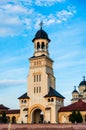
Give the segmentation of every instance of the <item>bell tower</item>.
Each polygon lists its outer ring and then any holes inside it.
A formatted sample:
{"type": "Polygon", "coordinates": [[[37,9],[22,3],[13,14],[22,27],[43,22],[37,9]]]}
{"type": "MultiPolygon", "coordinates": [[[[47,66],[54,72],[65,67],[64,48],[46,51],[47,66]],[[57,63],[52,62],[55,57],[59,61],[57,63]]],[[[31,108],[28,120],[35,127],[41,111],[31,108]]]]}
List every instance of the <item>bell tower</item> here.
{"type": "Polygon", "coordinates": [[[19,96],[20,104],[20,119],[24,121],[22,122],[29,123],[39,123],[39,122],[43,123],[44,121],[52,123],[56,123],[58,121],[57,112],[58,114],[58,109],[62,106],[63,106],[64,97],[54,89],[56,88],[55,84],[55,79],[53,69],[53,61],[49,56],[48,47],[50,40],[47,33],[42,29],[42,23],[40,23],[40,28],[36,33],[32,41],[34,44],[34,51],[33,56],[29,58],[30,63],[29,74],[27,78],[28,84],[28,88],[27,93],[26,93],[20,97],[19,96]],[[26,116],[27,114],[27,118],[26,116]],[[24,102],[26,103],[23,103],[24,102]]]}
{"type": "MultiPolygon", "coordinates": [[[[55,88],[55,79],[53,71],[53,61],[54,60],[50,59],[48,49],[48,45],[51,40],[49,39],[48,35],[42,28],[42,23],[40,23],[40,29],[36,32],[35,36],[32,41],[34,44],[34,52],[33,56],[29,59],[30,61],[30,70],[28,80],[28,96],[32,96],[32,93],[34,93],[34,97],[35,95],[35,94],[39,93],[42,97],[47,93],[48,93],[50,85],[51,86],[54,88],[55,88]]],[[[37,99],[35,97],[33,98],[37,99]]]]}
{"type": "Polygon", "coordinates": [[[40,25],[40,29],[35,35],[35,36],[32,41],[34,44],[34,56],[41,56],[43,54],[47,56],[49,56],[48,47],[48,45],[50,41],[50,39],[49,39],[47,34],[42,28],[43,23],[41,21],[40,25]]]}

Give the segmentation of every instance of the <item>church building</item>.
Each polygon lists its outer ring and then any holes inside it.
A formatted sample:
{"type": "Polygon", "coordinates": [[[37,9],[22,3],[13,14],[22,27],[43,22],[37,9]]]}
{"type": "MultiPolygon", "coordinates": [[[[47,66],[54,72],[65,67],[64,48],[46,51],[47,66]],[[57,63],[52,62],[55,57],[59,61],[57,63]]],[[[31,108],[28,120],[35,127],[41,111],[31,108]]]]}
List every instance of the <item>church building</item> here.
{"type": "Polygon", "coordinates": [[[58,119],[59,117],[59,123],[70,123],[69,119],[69,115],[72,114],[73,111],[77,111],[75,112],[79,111],[81,113],[83,121],[83,123],[86,123],[86,83],[85,76],[83,76],[83,81],[80,82],[78,87],[78,91],[75,86],[74,89],[72,93],[72,95],[71,104],[68,105],[60,108],[59,110],[59,114],[58,119]]]}
{"type": "MultiPolygon", "coordinates": [[[[34,47],[34,52],[32,56],[32,57],[29,58],[30,65],[29,72],[27,79],[28,84],[27,88],[28,88],[26,93],[25,93],[18,98],[19,100],[20,109],[15,110],[12,110],[2,104],[0,106],[0,117],[1,117],[3,112],[6,112],[7,122],[14,123],[71,123],[69,120],[69,116],[72,112],[73,111],[80,111],[81,114],[83,119],[83,122],[86,123],[86,83],[85,76],[83,77],[83,81],[81,81],[78,87],[79,90],[76,90],[76,86],[74,89],[72,93],[72,97],[71,102],[72,103],[67,106],[64,106],[64,96],[63,96],[58,92],[56,90],[56,85],[55,83],[56,79],[54,75],[53,65],[53,61],[50,57],[48,49],[50,41],[51,41],[47,34],[42,28],[42,23],[40,24],[40,28],[36,33],[33,39],[32,40],[34,47]]],[[[0,122],[2,123],[2,119],[0,122]]]]}
{"type": "Polygon", "coordinates": [[[78,88],[78,90],[77,90],[75,85],[74,89],[72,93],[72,97],[71,101],[72,103],[76,102],[80,99],[82,99],[82,101],[86,102],[86,85],[85,76],[83,76],[83,81],[80,82],[78,88]]]}
{"type": "Polygon", "coordinates": [[[64,98],[60,93],[56,91],[56,86],[55,81],[56,79],[54,75],[53,68],[53,61],[50,57],[49,54],[48,47],[51,40],[49,39],[48,34],[42,29],[42,25],[41,23],[40,29],[36,32],[35,36],[32,41],[34,46],[34,51],[33,56],[29,58],[30,63],[29,74],[27,79],[28,83],[28,88],[27,92],[18,98],[19,99],[20,107],[20,122],[27,123],[41,123],[45,122],[50,123],[57,123],[58,121],[58,112],[59,108],[63,106],[64,104],[64,98]]]}

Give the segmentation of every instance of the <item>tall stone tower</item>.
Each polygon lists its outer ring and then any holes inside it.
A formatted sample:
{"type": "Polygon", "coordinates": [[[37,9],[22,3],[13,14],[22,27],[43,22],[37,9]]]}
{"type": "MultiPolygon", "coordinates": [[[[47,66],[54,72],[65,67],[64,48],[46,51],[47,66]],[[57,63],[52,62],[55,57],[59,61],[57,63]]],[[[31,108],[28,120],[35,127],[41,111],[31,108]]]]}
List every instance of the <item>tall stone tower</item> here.
{"type": "Polygon", "coordinates": [[[30,68],[28,78],[28,88],[27,93],[19,97],[20,107],[20,121],[23,121],[23,123],[40,123],[47,122],[54,123],[58,122],[58,110],[62,105],[63,107],[64,97],[54,89],[56,88],[55,84],[55,79],[53,69],[53,61],[49,56],[48,48],[50,40],[47,33],[42,29],[42,23],[40,29],[40,30],[37,31],[35,35],[35,36],[32,41],[34,45],[34,52],[33,56],[29,59],[30,63],[30,68]]]}

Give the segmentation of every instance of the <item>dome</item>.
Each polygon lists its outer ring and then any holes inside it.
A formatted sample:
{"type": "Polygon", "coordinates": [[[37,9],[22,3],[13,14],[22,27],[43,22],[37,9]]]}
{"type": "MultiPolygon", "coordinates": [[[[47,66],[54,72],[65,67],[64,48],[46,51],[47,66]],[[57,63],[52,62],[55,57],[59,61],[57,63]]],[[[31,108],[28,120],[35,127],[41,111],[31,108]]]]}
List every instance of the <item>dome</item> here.
{"type": "Polygon", "coordinates": [[[42,27],[41,29],[36,32],[38,33],[36,33],[34,38],[33,38],[32,42],[34,42],[35,39],[41,39],[39,38],[47,39],[49,43],[50,41],[49,37],[48,39],[48,35],[43,29],[42,31],[42,27]]]}
{"type": "Polygon", "coordinates": [[[83,76],[83,81],[80,82],[79,87],[82,86],[86,86],[85,76],[83,76]]]}
{"type": "Polygon", "coordinates": [[[81,81],[79,85],[80,86],[85,85],[86,87],[86,81],[81,81]]]}
{"type": "Polygon", "coordinates": [[[75,93],[79,94],[78,93],[77,89],[76,91],[76,86],[74,86],[74,90],[73,90],[72,94],[75,93]]]}
{"type": "Polygon", "coordinates": [[[73,95],[73,93],[77,93],[79,92],[75,89],[72,93],[73,95]]]}

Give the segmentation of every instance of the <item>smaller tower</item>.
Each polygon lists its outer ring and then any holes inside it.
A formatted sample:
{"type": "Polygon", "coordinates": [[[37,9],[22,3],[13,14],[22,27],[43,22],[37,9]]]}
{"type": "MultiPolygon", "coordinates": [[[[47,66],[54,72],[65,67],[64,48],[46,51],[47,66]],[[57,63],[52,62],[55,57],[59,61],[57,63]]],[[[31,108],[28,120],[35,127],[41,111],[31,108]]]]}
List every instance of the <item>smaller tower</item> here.
{"type": "Polygon", "coordinates": [[[72,100],[71,98],[72,103],[76,102],[79,96],[79,94],[77,90],[76,91],[76,86],[74,86],[74,89],[72,93],[72,100]]]}
{"type": "Polygon", "coordinates": [[[83,81],[81,81],[78,88],[79,88],[79,91],[82,96],[83,94],[84,89],[85,91],[86,85],[85,76],[83,76],[83,81]]]}
{"type": "Polygon", "coordinates": [[[86,101],[86,85],[85,76],[83,76],[83,81],[80,82],[78,87],[79,91],[76,90],[76,86],[73,92],[72,93],[72,97],[71,101],[72,103],[76,102],[80,99],[84,101],[85,103],[86,101]]]}

